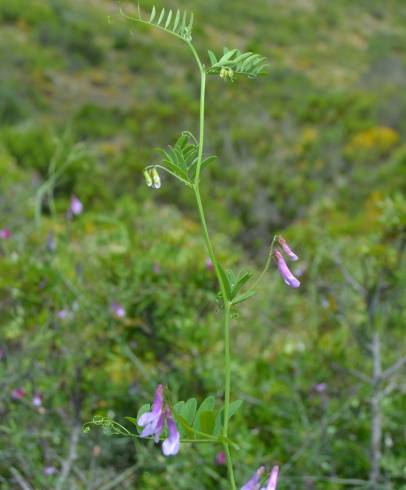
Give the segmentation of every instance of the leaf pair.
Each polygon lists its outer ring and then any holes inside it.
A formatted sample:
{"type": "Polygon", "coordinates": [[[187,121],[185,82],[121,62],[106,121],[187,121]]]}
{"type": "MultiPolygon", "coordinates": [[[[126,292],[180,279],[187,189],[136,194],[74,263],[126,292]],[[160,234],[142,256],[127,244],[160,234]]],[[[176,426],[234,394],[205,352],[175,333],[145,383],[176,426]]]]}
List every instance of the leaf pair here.
{"type": "Polygon", "coordinates": [[[265,63],[266,58],[258,54],[250,52],[242,52],[238,49],[229,50],[228,48],[224,48],[223,54],[218,60],[212,51],[208,51],[211,64],[211,66],[208,70],[208,73],[219,73],[222,78],[233,80],[233,74],[248,76],[250,78],[255,78],[261,75],[265,74],[266,69],[269,65],[265,63]]]}
{"type": "MultiPolygon", "coordinates": [[[[185,184],[189,186],[193,185],[196,173],[198,162],[199,145],[195,137],[190,132],[183,132],[176,142],[174,146],[169,146],[167,150],[159,149],[157,150],[163,155],[163,160],[159,166],[180,180],[185,184]]],[[[213,156],[208,156],[210,157],[203,158],[200,167],[201,171],[202,170],[217,157],[213,156]]]]}
{"type": "Polygon", "coordinates": [[[236,276],[233,271],[229,270],[225,271],[219,263],[219,270],[228,300],[234,305],[238,304],[248,299],[256,294],[255,291],[248,291],[239,295],[238,293],[241,289],[249,280],[252,276],[252,273],[242,271],[236,276]]]}

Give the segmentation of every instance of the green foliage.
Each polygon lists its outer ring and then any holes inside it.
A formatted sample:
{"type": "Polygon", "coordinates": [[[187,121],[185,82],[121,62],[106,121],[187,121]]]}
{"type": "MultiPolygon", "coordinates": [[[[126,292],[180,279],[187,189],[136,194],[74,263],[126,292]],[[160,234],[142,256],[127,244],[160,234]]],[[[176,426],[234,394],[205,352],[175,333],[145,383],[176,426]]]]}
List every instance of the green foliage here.
{"type": "MultiPolygon", "coordinates": [[[[186,185],[192,186],[195,180],[199,158],[198,151],[198,144],[195,137],[190,132],[183,132],[176,142],[174,146],[169,146],[168,150],[158,149],[164,158],[159,166],[178,179],[186,185]]],[[[209,156],[201,159],[200,168],[203,171],[210,163],[217,158],[214,156],[209,156]]]]}
{"type": "Polygon", "coordinates": [[[208,51],[211,64],[210,68],[208,70],[209,73],[219,73],[221,78],[233,80],[234,74],[246,76],[250,78],[255,78],[261,75],[264,75],[267,67],[266,58],[257,54],[250,52],[246,52],[242,53],[240,50],[236,49],[229,50],[228,48],[224,48],[223,54],[218,60],[212,51],[208,51]]]}
{"type": "Polygon", "coordinates": [[[157,11],[156,7],[153,5],[150,15],[148,19],[143,19],[139,7],[138,8],[138,17],[130,17],[121,10],[122,13],[126,18],[147,24],[149,24],[166,32],[176,36],[187,42],[192,41],[192,33],[194,18],[193,13],[183,12],[178,9],[175,11],[168,9],[168,11],[163,7],[161,11],[157,11]]]}
{"type": "MultiPolygon", "coordinates": [[[[18,484],[11,471],[15,467],[32,488],[56,488],[74,430],[97,414],[115,422],[123,414],[132,414],[149,399],[157,379],[166,379],[176,400],[186,400],[192,392],[200,402],[208,392],[222,398],[222,381],[218,375],[223,361],[220,322],[221,313],[214,305],[218,288],[212,271],[206,269],[204,245],[198,233],[190,188],[165,184],[153,198],[142,181],[142,169],[155,158],[151,148],[176,140],[185,126],[195,132],[197,111],[194,66],[178,39],[155,35],[153,46],[146,32],[129,33],[128,26],[118,21],[104,2],[0,0],[1,69],[0,78],[0,228],[10,227],[13,238],[0,242],[0,358],[0,441],[0,488],[14,490],[18,484]],[[49,164],[68,124],[72,122],[72,139],[66,150],[85,144],[89,152],[68,166],[55,192],[55,213],[51,219],[45,198],[40,229],[34,226],[35,197],[47,179],[49,164]],[[65,219],[72,192],[83,200],[85,213],[71,222],[65,219]],[[125,305],[127,317],[116,319],[109,310],[112,299],[125,305]],[[38,391],[44,396],[42,407],[34,407],[30,398],[38,391]],[[12,399],[11,392],[20,386],[26,390],[23,400],[12,399]],[[50,465],[57,471],[52,476],[43,473],[50,465]],[[57,313],[65,308],[67,315],[63,320],[57,313]]],[[[237,481],[246,481],[259,462],[281,464],[280,490],[294,490],[308,486],[316,490],[343,490],[357,479],[359,490],[369,485],[372,388],[353,374],[372,375],[368,299],[360,291],[379,292],[375,321],[382,330],[382,364],[387,370],[403,355],[405,314],[404,220],[405,112],[404,70],[406,38],[404,1],[395,0],[389,9],[381,2],[280,2],[272,9],[264,1],[221,3],[212,0],[188,4],[203,22],[193,30],[197,48],[220,52],[223,45],[266,54],[273,62],[268,78],[253,83],[241,77],[239,89],[211,81],[207,119],[208,153],[221,155],[220,163],[205,168],[211,185],[203,184],[202,195],[209,204],[208,217],[224,268],[236,271],[251,258],[250,271],[261,267],[272,234],[282,231],[302,259],[297,267],[303,286],[299,292],[289,293],[272,267],[253,300],[242,304],[232,331],[235,385],[232,395],[245,401],[230,425],[238,428],[237,481]]],[[[226,490],[226,468],[214,464],[217,447],[185,445],[181,457],[166,461],[152,445],[122,437],[105,437],[99,429],[79,438],[76,461],[64,487],[85,489],[87,480],[102,489],[118,477],[123,488],[169,489],[226,490]]],[[[383,416],[382,487],[397,489],[405,486],[404,411],[403,369],[384,382],[383,416]]],[[[199,414],[199,423],[211,428],[213,416],[199,414]]]]}

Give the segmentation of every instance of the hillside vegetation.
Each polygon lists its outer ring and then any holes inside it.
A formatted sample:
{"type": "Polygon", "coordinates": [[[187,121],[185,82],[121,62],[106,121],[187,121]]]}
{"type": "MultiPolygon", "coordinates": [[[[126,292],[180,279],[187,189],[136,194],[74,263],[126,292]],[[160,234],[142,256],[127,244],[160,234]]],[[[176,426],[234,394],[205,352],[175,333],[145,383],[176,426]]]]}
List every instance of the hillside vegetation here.
{"type": "MultiPolygon", "coordinates": [[[[182,130],[198,133],[199,83],[194,63],[185,46],[161,32],[133,24],[120,15],[117,2],[105,0],[0,0],[0,229],[10,229],[11,236],[0,241],[0,487],[67,490],[162,489],[190,490],[227,489],[226,468],[216,463],[214,447],[182,448],[180,455],[167,461],[152,445],[109,436],[96,429],[82,435],[81,425],[98,413],[121,421],[150,399],[158,381],[168,383],[176,398],[222,396],[222,333],[215,275],[209,266],[191,193],[164,175],[162,189],[153,192],[145,186],[142,170],[158,158],[154,149],[174,143],[182,130]],[[74,218],[67,213],[73,194],[83,203],[83,212],[74,218]],[[116,315],[113,304],[125,307],[125,316],[116,315]]],[[[302,259],[295,271],[303,285],[297,292],[287,289],[273,266],[256,298],[243,305],[233,323],[234,381],[232,397],[244,401],[231,426],[241,450],[235,453],[237,480],[244,482],[259,464],[281,463],[279,490],[406,490],[406,451],[404,427],[406,408],[405,362],[406,86],[406,1],[250,0],[164,0],[160,6],[195,11],[194,42],[207,61],[207,48],[219,54],[224,46],[258,52],[269,58],[269,74],[256,80],[226,82],[215,75],[208,80],[207,153],[220,157],[207,169],[202,192],[217,251],[226,264],[257,271],[263,266],[274,233],[283,233],[302,259]]],[[[120,7],[134,13],[134,3],[121,1],[120,7]]],[[[142,12],[148,12],[154,3],[141,1],[142,12]]]]}

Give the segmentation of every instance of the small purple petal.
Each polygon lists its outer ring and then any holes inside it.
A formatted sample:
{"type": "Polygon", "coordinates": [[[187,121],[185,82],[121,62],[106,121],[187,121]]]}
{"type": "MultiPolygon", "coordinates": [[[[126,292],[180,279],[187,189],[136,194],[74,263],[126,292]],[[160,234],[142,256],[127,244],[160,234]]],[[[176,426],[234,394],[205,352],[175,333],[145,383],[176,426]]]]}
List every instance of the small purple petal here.
{"type": "Polygon", "coordinates": [[[281,246],[283,250],[290,259],[290,260],[295,261],[297,261],[299,258],[291,249],[290,247],[284,238],[280,236],[278,236],[278,241],[281,246]]]}
{"type": "Polygon", "coordinates": [[[160,440],[161,435],[163,431],[165,423],[165,414],[166,413],[162,412],[157,422],[155,430],[154,438],[154,442],[157,444],[160,440]]]}
{"type": "Polygon", "coordinates": [[[46,476],[50,476],[56,473],[57,471],[55,467],[51,466],[48,466],[44,468],[44,473],[46,476]]]}
{"type": "Polygon", "coordinates": [[[254,474],[251,478],[240,490],[259,490],[260,479],[265,469],[262,465],[254,474]]]}
{"type": "Polygon", "coordinates": [[[66,309],[62,309],[57,312],[57,317],[62,320],[66,319],[69,315],[70,311],[66,309]]]}
{"type": "Polygon", "coordinates": [[[298,288],[301,284],[299,280],[294,276],[288,267],[282,255],[279,251],[275,251],[275,256],[277,260],[278,264],[278,268],[281,275],[285,283],[289,286],[293,288],[298,288]]]}
{"type": "Polygon", "coordinates": [[[126,312],[125,308],[121,305],[115,302],[114,301],[111,305],[111,309],[114,315],[119,318],[123,318],[126,316],[126,312]]]}
{"type": "Polygon", "coordinates": [[[270,474],[270,476],[266,487],[264,487],[260,490],[276,490],[278,477],[279,472],[279,468],[278,466],[274,466],[270,474]]]}
{"type": "Polygon", "coordinates": [[[165,439],[162,445],[162,451],[165,456],[175,455],[179,452],[180,446],[180,435],[170,410],[168,408],[166,411],[166,416],[169,434],[167,439],[165,439]]]}
{"type": "Polygon", "coordinates": [[[325,383],[319,383],[315,385],[315,391],[318,393],[324,393],[327,389],[327,384],[325,383]]]}
{"type": "Polygon", "coordinates": [[[36,407],[40,407],[42,404],[43,398],[42,394],[38,393],[34,395],[32,399],[32,404],[36,407]]]}
{"type": "Polygon", "coordinates": [[[161,434],[163,429],[165,416],[163,409],[163,385],[161,384],[156,388],[155,396],[152,407],[152,410],[141,415],[138,421],[139,425],[145,429],[141,432],[141,437],[145,438],[146,437],[154,436],[155,440],[159,440],[161,434]]]}
{"type": "Polygon", "coordinates": [[[71,199],[70,204],[69,210],[72,215],[76,216],[81,214],[83,210],[83,205],[82,203],[77,196],[73,195],[71,199]]]}
{"type": "Polygon", "coordinates": [[[0,230],[0,239],[5,240],[9,239],[11,236],[11,231],[7,228],[5,228],[0,230]]]}

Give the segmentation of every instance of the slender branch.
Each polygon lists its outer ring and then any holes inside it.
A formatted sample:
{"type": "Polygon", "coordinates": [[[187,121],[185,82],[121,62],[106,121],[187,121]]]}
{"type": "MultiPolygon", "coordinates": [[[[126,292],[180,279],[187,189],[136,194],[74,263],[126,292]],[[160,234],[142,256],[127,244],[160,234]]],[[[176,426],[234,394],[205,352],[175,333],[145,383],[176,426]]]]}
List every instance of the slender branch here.
{"type": "Polygon", "coordinates": [[[360,380],[369,385],[373,385],[373,379],[365,374],[359,371],[352,368],[344,367],[343,367],[336,363],[331,363],[331,367],[337,371],[350,374],[356,378],[360,380]]]}
{"type": "Polygon", "coordinates": [[[392,376],[393,375],[406,364],[406,356],[402,357],[391,366],[382,373],[382,379],[385,380],[392,376]]]}
{"type": "Polygon", "coordinates": [[[56,486],[56,490],[62,490],[64,484],[70,473],[73,464],[77,457],[77,447],[79,439],[80,431],[81,430],[80,426],[76,425],[73,429],[71,434],[68,454],[66,458],[63,463],[62,468],[61,474],[57,482],[56,486]]]}
{"type": "Polygon", "coordinates": [[[381,444],[382,436],[382,422],[381,401],[382,397],[381,388],[381,378],[382,374],[381,365],[381,342],[379,333],[375,330],[372,342],[373,366],[373,394],[371,402],[372,410],[372,426],[371,449],[371,455],[372,457],[370,475],[370,480],[374,490],[378,488],[380,477],[381,444]]]}
{"type": "Polygon", "coordinates": [[[22,490],[32,490],[31,486],[28,483],[23,477],[19,471],[15,468],[14,467],[10,467],[10,471],[13,477],[22,490]]]}

